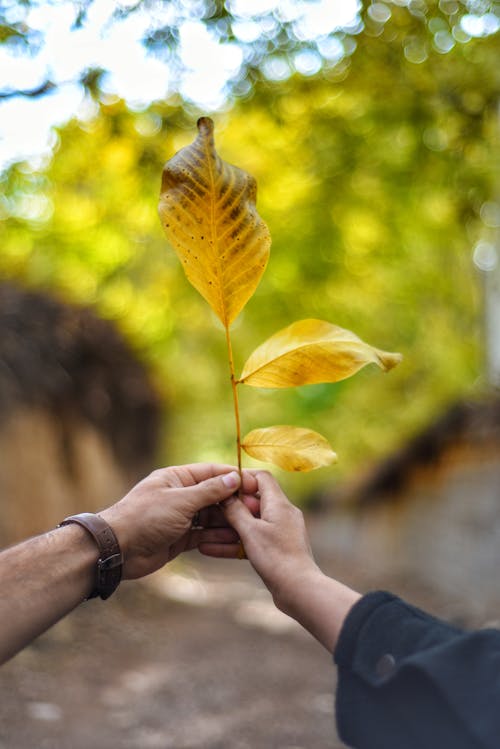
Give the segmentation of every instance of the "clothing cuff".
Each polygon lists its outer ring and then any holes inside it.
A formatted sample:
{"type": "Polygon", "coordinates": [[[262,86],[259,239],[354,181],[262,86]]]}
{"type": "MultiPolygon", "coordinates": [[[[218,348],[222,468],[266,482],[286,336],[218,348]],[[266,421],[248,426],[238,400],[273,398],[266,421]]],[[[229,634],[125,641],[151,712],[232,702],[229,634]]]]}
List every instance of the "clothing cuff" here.
{"type": "Polygon", "coordinates": [[[442,621],[407,603],[391,593],[380,591],[365,594],[352,608],[345,619],[334,653],[334,660],[341,670],[346,669],[359,676],[365,683],[376,685],[384,681],[390,672],[394,672],[403,660],[414,654],[448,641],[450,637],[461,634],[462,630],[442,621]]]}
{"type": "Polygon", "coordinates": [[[349,666],[353,660],[359,636],[365,624],[371,616],[374,611],[384,604],[392,601],[399,600],[393,594],[383,591],[376,591],[366,594],[354,604],[347,616],[342,627],[333,656],[336,664],[349,666]]]}

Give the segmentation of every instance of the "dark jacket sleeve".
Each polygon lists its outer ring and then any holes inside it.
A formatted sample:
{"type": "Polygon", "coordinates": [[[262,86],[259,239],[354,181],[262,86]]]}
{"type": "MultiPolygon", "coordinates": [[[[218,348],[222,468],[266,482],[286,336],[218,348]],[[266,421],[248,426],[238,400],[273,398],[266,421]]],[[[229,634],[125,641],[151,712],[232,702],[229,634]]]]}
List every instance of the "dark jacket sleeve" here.
{"type": "Polygon", "coordinates": [[[343,626],[334,655],[338,668],[336,711],[339,736],[346,744],[357,749],[500,749],[500,630],[486,629],[473,632],[466,632],[434,618],[388,593],[376,592],[364,596],[350,611],[343,626]]]}

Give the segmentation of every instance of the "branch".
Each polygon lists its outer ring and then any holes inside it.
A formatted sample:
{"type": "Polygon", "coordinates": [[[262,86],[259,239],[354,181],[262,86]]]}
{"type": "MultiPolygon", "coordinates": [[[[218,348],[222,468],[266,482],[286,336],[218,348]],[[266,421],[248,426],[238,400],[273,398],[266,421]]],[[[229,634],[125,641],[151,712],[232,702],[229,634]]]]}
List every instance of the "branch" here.
{"type": "Polygon", "coordinates": [[[26,90],[10,89],[0,91],[0,99],[5,100],[17,97],[36,98],[43,96],[56,88],[57,86],[53,81],[47,80],[39,86],[35,88],[26,90]]]}

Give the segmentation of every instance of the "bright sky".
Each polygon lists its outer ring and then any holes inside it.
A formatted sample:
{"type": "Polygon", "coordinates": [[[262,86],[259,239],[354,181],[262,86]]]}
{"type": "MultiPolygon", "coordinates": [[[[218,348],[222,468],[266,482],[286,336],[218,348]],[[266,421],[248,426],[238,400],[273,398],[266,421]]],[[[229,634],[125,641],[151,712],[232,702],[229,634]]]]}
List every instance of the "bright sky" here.
{"type": "MultiPolygon", "coordinates": [[[[75,114],[84,117],[89,114],[89,102],[84,102],[82,87],[71,82],[87,67],[101,67],[109,71],[104,84],[107,91],[124,98],[133,106],[139,108],[164,97],[177,84],[184,97],[211,112],[224,104],[227,80],[236,74],[242,63],[242,51],[236,43],[219,43],[196,18],[184,21],[180,29],[180,56],[185,68],[180,84],[170,80],[168,66],[144,50],[141,39],[151,25],[160,26],[173,22],[171,3],[152,4],[147,12],[137,11],[121,21],[111,21],[112,11],[131,2],[111,3],[107,0],[93,0],[84,27],[72,30],[75,14],[74,6],[65,0],[57,3],[40,0],[26,18],[29,27],[41,31],[45,39],[41,48],[27,55],[4,45],[0,47],[0,89],[34,89],[49,78],[60,85],[53,93],[36,99],[17,97],[0,102],[0,169],[10,161],[49,153],[52,141],[51,127],[63,123],[75,114]]],[[[251,43],[264,33],[258,15],[277,9],[281,19],[293,22],[298,38],[318,40],[322,55],[335,59],[344,54],[340,44],[323,39],[330,31],[356,23],[359,0],[318,0],[314,3],[298,0],[230,0],[231,11],[239,18],[234,30],[243,42],[251,43]]],[[[321,63],[319,52],[303,52],[296,55],[293,66],[305,75],[316,73],[321,63]]],[[[284,78],[291,72],[288,63],[270,60],[265,70],[270,78],[284,78]]],[[[16,20],[16,3],[11,3],[12,22],[16,20]]]]}
{"type": "MultiPolygon", "coordinates": [[[[83,118],[91,114],[90,103],[85,101],[82,88],[73,82],[88,67],[101,67],[110,72],[103,81],[106,91],[124,98],[134,107],[142,108],[154,100],[164,98],[176,85],[183,96],[210,113],[225,102],[227,81],[239,71],[244,54],[238,43],[219,43],[195,16],[186,19],[179,27],[180,55],[184,68],[180,81],[171,80],[167,65],[146,52],[140,40],[149,28],[172,24],[175,10],[169,1],[150,4],[147,11],[137,11],[120,21],[110,19],[115,9],[135,4],[135,0],[116,2],[93,0],[83,28],[71,29],[75,19],[75,5],[67,0],[37,0],[26,18],[29,27],[42,32],[44,44],[27,54],[4,45],[0,46],[0,89],[34,89],[49,78],[59,85],[55,91],[36,100],[17,97],[0,102],[0,170],[10,161],[26,158],[34,159],[50,152],[54,139],[51,128],[66,121],[75,114],[83,118]]],[[[264,34],[272,34],[276,23],[268,14],[272,10],[280,20],[290,22],[298,39],[315,42],[315,48],[298,51],[291,62],[283,58],[269,58],[263,62],[263,72],[269,79],[285,79],[294,69],[305,76],[318,72],[323,58],[335,61],[344,55],[343,43],[328,34],[338,29],[355,27],[359,21],[360,0],[227,0],[230,11],[238,19],[232,28],[242,43],[251,44],[264,34]]],[[[481,16],[463,16],[462,29],[471,36],[482,36],[499,30],[499,19],[490,12],[481,16]]],[[[374,17],[388,19],[390,15],[390,2],[372,2],[369,11],[374,17]]],[[[12,0],[4,4],[9,22],[19,21],[19,3],[12,0]]],[[[448,32],[446,38],[447,52],[455,42],[448,32]]],[[[190,0],[183,6],[196,10],[197,0],[190,0]]]]}

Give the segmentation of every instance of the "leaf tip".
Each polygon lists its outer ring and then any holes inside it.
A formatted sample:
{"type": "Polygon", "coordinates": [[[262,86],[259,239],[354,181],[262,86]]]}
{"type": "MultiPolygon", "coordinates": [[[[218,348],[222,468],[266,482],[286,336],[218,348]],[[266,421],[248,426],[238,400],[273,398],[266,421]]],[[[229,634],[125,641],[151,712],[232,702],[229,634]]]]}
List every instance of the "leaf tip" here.
{"type": "Polygon", "coordinates": [[[197,128],[200,134],[207,136],[212,136],[214,129],[214,122],[210,117],[204,116],[198,119],[197,124],[197,128]]]}
{"type": "Polygon", "coordinates": [[[403,359],[403,355],[399,353],[380,352],[379,350],[378,354],[384,370],[387,372],[397,366],[403,359]]]}

